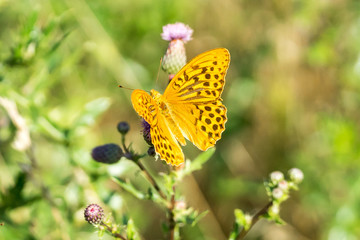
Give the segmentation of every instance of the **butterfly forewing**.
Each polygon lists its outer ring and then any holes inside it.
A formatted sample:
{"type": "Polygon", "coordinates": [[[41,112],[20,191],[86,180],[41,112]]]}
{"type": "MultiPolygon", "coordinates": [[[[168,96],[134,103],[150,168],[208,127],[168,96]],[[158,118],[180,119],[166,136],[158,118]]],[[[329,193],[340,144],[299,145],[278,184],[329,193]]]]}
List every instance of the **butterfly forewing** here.
{"type": "Polygon", "coordinates": [[[212,102],[218,99],[221,95],[225,82],[225,77],[230,61],[230,55],[227,49],[223,48],[218,48],[203,53],[194,58],[179,71],[170,82],[164,93],[164,96],[169,104],[182,102],[191,103],[197,103],[212,102]]]}
{"type": "Polygon", "coordinates": [[[146,92],[142,90],[138,89],[134,90],[131,96],[131,100],[134,108],[137,113],[145,119],[151,126],[157,124],[157,118],[159,111],[158,107],[156,103],[152,97],[146,92]]]}
{"type": "Polygon", "coordinates": [[[168,127],[163,116],[159,116],[158,123],[157,125],[151,127],[151,136],[152,142],[155,148],[155,151],[159,154],[161,159],[164,160],[169,164],[174,165],[178,165],[184,162],[184,157],[180,146],[174,137],[174,135],[170,132],[168,127]]]}
{"type": "Polygon", "coordinates": [[[168,164],[177,165],[184,161],[184,157],[180,146],[176,140],[174,135],[171,131],[171,129],[179,131],[175,126],[170,126],[164,115],[159,111],[159,107],[154,99],[146,92],[142,90],[134,90],[131,97],[132,102],[133,106],[137,113],[147,121],[150,125],[150,132],[152,144],[154,145],[155,150],[159,155],[161,159],[166,161],[168,164]]]}

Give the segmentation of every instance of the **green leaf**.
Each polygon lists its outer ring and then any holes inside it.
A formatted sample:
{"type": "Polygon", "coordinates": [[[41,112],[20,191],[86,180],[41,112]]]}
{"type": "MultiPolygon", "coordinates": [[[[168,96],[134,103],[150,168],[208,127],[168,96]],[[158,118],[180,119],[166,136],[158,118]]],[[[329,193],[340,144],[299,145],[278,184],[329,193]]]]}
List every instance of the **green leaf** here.
{"type": "Polygon", "coordinates": [[[215,147],[213,148],[211,148],[204,152],[203,152],[196,158],[192,161],[186,161],[184,171],[183,169],[182,174],[178,174],[180,179],[186,175],[187,175],[193,172],[194,171],[200,170],[205,163],[212,157],[215,152],[215,147]]]}
{"type": "Polygon", "coordinates": [[[209,211],[207,210],[203,212],[196,216],[196,217],[192,223],[191,225],[192,227],[196,225],[201,219],[207,215],[209,211]]]}
{"type": "Polygon", "coordinates": [[[139,240],[141,239],[139,233],[138,233],[134,224],[134,222],[131,218],[128,222],[127,227],[127,239],[130,240],[139,240]]]}
{"type": "Polygon", "coordinates": [[[245,232],[246,231],[251,227],[252,220],[251,216],[244,214],[244,212],[243,211],[239,209],[235,209],[234,211],[235,219],[236,223],[244,228],[245,232]]]}
{"type": "Polygon", "coordinates": [[[83,111],[75,121],[74,125],[74,129],[76,129],[76,127],[87,127],[92,125],[95,123],[95,119],[109,108],[111,102],[109,98],[105,97],[103,97],[94,100],[86,104],[84,109],[83,111]]]}
{"type": "Polygon", "coordinates": [[[144,194],[136,189],[130,182],[127,182],[123,180],[118,178],[112,177],[113,181],[120,185],[122,188],[137,198],[143,200],[141,199],[145,199],[145,194],[144,194]]]}

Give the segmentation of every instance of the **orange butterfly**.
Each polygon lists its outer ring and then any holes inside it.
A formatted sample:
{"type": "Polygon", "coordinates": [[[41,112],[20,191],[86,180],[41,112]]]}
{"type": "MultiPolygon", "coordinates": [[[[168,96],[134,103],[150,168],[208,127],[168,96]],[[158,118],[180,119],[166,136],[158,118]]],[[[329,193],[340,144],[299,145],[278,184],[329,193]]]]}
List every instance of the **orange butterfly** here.
{"type": "Polygon", "coordinates": [[[197,56],[188,63],[176,74],[167,87],[163,95],[155,90],[151,90],[149,94],[142,90],[137,89],[133,91],[131,98],[133,106],[137,113],[147,121],[150,125],[151,140],[157,154],[159,154],[161,159],[172,165],[178,165],[184,162],[184,156],[181,148],[179,144],[186,145],[185,138],[192,142],[195,146],[204,151],[213,146],[221,137],[222,132],[225,130],[225,124],[227,120],[226,113],[227,109],[222,103],[221,96],[225,82],[225,77],[230,61],[230,55],[228,50],[224,48],[218,48],[203,53],[197,56]]]}

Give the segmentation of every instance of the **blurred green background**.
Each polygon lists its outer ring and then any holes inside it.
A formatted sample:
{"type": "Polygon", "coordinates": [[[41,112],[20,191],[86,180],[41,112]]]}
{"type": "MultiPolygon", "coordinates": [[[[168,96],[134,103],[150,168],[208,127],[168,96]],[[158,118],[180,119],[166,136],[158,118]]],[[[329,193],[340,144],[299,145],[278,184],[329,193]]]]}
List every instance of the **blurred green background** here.
{"type": "MultiPolygon", "coordinates": [[[[15,123],[10,118],[9,103],[0,100],[0,219],[5,225],[0,227],[0,239],[98,239],[95,229],[83,220],[83,209],[90,203],[98,203],[120,223],[123,214],[131,216],[144,239],[162,239],[161,222],[166,219],[164,212],[153,202],[136,200],[113,183],[108,175],[129,176],[140,189],[147,184],[136,172],[133,164],[125,159],[113,166],[104,166],[93,161],[90,156],[91,149],[97,145],[120,142],[120,135],[115,131],[118,121],[129,121],[131,129],[127,140],[137,152],[144,152],[148,149],[140,133],[140,120],[130,103],[131,91],[117,88],[118,84],[132,88],[165,90],[168,76],[162,72],[156,82],[160,58],[166,50],[167,42],[160,38],[163,25],[180,21],[194,29],[193,40],[186,44],[188,59],[209,49],[223,47],[228,48],[232,57],[223,97],[228,110],[228,121],[222,138],[217,144],[216,153],[194,177],[185,179],[181,188],[189,205],[201,211],[207,209],[211,212],[195,227],[182,229],[183,239],[225,239],[231,230],[234,219],[232,210],[239,208],[253,214],[267,203],[263,181],[271,171],[278,170],[285,172],[292,167],[300,168],[306,176],[299,189],[282,207],[281,216],[288,224],[280,226],[261,220],[246,238],[271,240],[296,239],[360,239],[360,126],[360,2],[347,0],[326,1],[236,0],[209,1],[123,0],[113,1],[71,0],[24,0],[18,1],[0,0],[0,96],[15,102],[19,113],[26,121],[15,123]],[[22,150],[28,141],[25,136],[30,131],[31,149],[22,150]]],[[[155,172],[167,170],[163,164],[148,157],[144,163],[155,172]]],[[[200,152],[190,143],[184,149],[187,158],[194,159],[200,152]]]]}

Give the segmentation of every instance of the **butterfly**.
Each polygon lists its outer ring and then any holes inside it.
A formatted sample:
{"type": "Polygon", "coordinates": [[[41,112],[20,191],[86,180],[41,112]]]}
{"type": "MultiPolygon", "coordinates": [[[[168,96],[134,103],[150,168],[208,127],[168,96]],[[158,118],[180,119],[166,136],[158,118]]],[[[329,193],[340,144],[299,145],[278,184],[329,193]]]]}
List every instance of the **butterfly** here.
{"type": "Polygon", "coordinates": [[[221,138],[222,133],[225,129],[225,124],[227,120],[226,113],[227,109],[222,103],[221,95],[225,84],[225,77],[230,61],[230,54],[228,50],[224,48],[217,48],[200,54],[194,58],[181,69],[173,78],[170,82],[162,95],[157,90],[151,90],[149,95],[146,91],[137,89],[132,92],[131,99],[134,109],[150,126],[150,130],[151,140],[157,154],[170,165],[178,165],[184,162],[184,156],[181,148],[179,144],[186,145],[185,138],[192,142],[196,147],[203,151],[214,146],[217,141],[221,138]]]}

